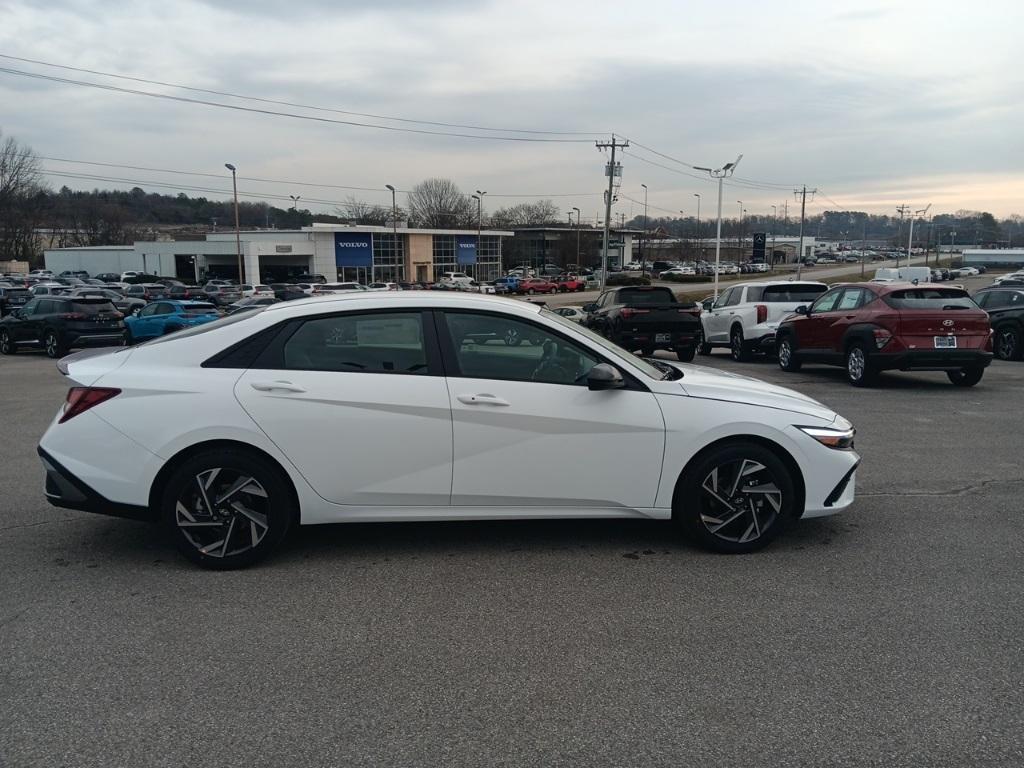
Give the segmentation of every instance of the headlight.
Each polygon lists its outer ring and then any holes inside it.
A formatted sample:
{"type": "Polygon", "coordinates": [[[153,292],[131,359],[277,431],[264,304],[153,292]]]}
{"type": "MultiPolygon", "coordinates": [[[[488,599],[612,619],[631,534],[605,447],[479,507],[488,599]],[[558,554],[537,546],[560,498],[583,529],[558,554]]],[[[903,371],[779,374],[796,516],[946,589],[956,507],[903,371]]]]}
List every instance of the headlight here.
{"type": "Polygon", "coordinates": [[[831,428],[817,427],[797,426],[797,428],[823,445],[827,447],[839,450],[851,450],[854,446],[854,438],[857,431],[852,427],[844,430],[831,428]]]}

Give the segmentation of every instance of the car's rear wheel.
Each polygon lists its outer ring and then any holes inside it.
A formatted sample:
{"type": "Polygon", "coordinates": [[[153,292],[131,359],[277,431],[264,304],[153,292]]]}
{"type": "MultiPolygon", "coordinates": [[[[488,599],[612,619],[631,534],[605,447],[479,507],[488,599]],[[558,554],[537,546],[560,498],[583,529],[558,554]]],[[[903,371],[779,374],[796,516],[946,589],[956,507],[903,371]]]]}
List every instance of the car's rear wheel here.
{"type": "Polygon", "coordinates": [[[703,356],[711,355],[712,346],[706,342],[703,327],[699,328],[696,343],[698,353],[703,356]]]}
{"type": "Polygon", "coordinates": [[[63,357],[67,351],[67,347],[61,341],[57,332],[53,330],[48,330],[44,337],[44,348],[47,356],[53,359],[63,357]]]}
{"type": "Polygon", "coordinates": [[[1008,361],[1020,359],[1022,351],[1021,344],[1021,333],[1017,328],[1010,326],[1005,326],[996,330],[995,335],[995,356],[999,359],[1008,361]]]}
{"type": "Polygon", "coordinates": [[[778,363],[781,369],[788,372],[796,372],[800,370],[802,363],[796,356],[792,340],[785,336],[778,344],[777,349],[777,355],[778,363]]]}
{"type": "Polygon", "coordinates": [[[694,359],[696,351],[695,347],[692,346],[688,347],[678,347],[674,350],[680,362],[690,362],[694,359]]]}
{"type": "Polygon", "coordinates": [[[641,350],[642,356],[646,358],[653,356],[655,351],[653,347],[646,347],[641,350]]]}
{"type": "Polygon", "coordinates": [[[281,470],[261,456],[241,450],[217,449],[200,453],[186,461],[174,471],[163,491],[160,510],[162,519],[180,552],[197,564],[212,569],[230,569],[249,565],[269,555],[285,538],[296,512],[292,491],[281,470]]]}
{"type": "Polygon", "coordinates": [[[867,387],[872,385],[878,376],[863,346],[858,343],[854,343],[848,348],[846,356],[846,369],[849,382],[855,386],[867,387]]]}
{"type": "Polygon", "coordinates": [[[17,346],[7,330],[0,330],[0,354],[5,355],[14,355],[17,351],[17,346]]]}
{"type": "Polygon", "coordinates": [[[947,375],[949,379],[954,385],[964,387],[970,387],[979,383],[984,375],[984,368],[980,367],[971,367],[955,371],[947,371],[947,375]]]}
{"type": "Polygon", "coordinates": [[[529,295],[533,295],[535,294],[535,290],[532,288],[531,288],[527,290],[527,294],[529,295]]]}
{"type": "Polygon", "coordinates": [[[730,351],[732,359],[737,362],[744,362],[748,360],[750,356],[749,351],[746,345],[742,330],[739,326],[733,328],[730,337],[730,351]]]}
{"type": "Polygon", "coordinates": [[[756,550],[770,543],[793,518],[797,498],[795,481],[785,463],[770,450],[759,444],[743,441],[723,445],[706,453],[687,469],[679,484],[673,504],[673,518],[690,539],[711,550],[726,553],[744,553],[756,550]]]}

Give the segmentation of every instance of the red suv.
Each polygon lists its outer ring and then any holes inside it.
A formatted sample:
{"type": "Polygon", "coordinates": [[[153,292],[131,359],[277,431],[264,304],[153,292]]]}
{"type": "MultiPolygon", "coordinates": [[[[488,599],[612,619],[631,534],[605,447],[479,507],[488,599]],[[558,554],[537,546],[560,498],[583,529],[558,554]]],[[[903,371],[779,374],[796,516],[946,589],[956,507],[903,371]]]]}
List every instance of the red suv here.
{"type": "Polygon", "coordinates": [[[835,286],[815,300],[812,305],[798,307],[795,314],[784,319],[777,332],[778,363],[784,371],[798,371],[804,361],[844,366],[850,382],[857,386],[869,386],[881,370],[943,370],[955,386],[973,386],[980,381],[993,356],[991,329],[988,316],[963,289],[926,284],[896,283],[862,283],[835,286]]]}
{"type": "Polygon", "coordinates": [[[557,292],[558,288],[557,284],[546,279],[542,278],[527,278],[529,279],[520,280],[516,289],[516,293],[524,293],[532,295],[538,293],[548,293],[553,294],[557,292]]]}

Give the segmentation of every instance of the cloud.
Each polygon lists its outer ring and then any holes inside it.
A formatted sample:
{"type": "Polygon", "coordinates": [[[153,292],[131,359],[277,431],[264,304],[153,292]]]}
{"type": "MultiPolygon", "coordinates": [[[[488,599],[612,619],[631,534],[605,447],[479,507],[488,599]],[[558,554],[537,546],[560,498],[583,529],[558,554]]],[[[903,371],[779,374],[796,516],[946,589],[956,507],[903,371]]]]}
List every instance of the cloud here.
{"type": "Polygon", "coordinates": [[[833,21],[842,22],[859,22],[876,21],[885,17],[890,13],[889,9],[883,8],[874,8],[872,9],[861,9],[842,12],[835,14],[831,17],[833,21]]]}

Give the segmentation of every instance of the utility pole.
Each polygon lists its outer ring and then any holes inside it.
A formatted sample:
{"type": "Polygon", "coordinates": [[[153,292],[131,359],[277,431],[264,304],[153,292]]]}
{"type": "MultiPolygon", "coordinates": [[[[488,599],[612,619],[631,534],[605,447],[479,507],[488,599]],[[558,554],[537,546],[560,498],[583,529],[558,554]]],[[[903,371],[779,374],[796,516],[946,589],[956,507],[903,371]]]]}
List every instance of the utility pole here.
{"type": "Polygon", "coordinates": [[[812,196],[817,193],[817,189],[808,190],[805,184],[801,190],[794,190],[794,194],[800,197],[801,201],[801,213],[799,233],[798,254],[798,265],[797,280],[801,279],[803,262],[805,257],[803,244],[806,209],[806,199],[809,192],[812,196]]]}
{"type": "Polygon", "coordinates": [[[771,205],[773,213],[772,216],[772,239],[771,254],[769,260],[770,269],[774,272],[775,256],[776,233],[777,227],[777,205],[771,205]]]}
{"type": "Polygon", "coordinates": [[[701,196],[698,192],[693,194],[697,199],[696,231],[698,251],[697,261],[703,261],[703,252],[701,236],[700,219],[701,196]]]}
{"type": "MultiPolygon", "coordinates": [[[[899,257],[902,247],[899,245],[902,239],[902,227],[905,214],[910,211],[910,206],[905,204],[898,206],[896,210],[900,213],[900,219],[897,244],[896,268],[899,269],[899,257]]],[[[908,252],[908,264],[909,262],[909,250],[908,252]]]]}
{"type": "Polygon", "coordinates": [[[644,216],[643,233],[641,241],[641,274],[645,273],[646,251],[647,230],[648,222],[648,188],[646,184],[641,184],[644,190],[644,216]]]}
{"type": "MultiPolygon", "coordinates": [[[[244,271],[240,242],[239,209],[236,176],[236,167],[232,164],[226,163],[224,167],[231,171],[233,184],[235,223],[236,245],[239,279],[239,285],[244,284],[244,271]]],[[[258,282],[259,279],[258,275],[254,282],[258,282]]]]}
{"type": "MultiPolygon", "coordinates": [[[[581,224],[580,217],[581,213],[579,207],[573,207],[572,210],[576,212],[576,230],[577,234],[576,243],[576,264],[577,274],[581,273],[582,269],[582,266],[580,262],[580,238],[581,224]]],[[[571,219],[571,213],[570,215],[570,221],[571,219]]]]}
{"type": "Polygon", "coordinates": [[[611,207],[613,200],[615,175],[621,176],[621,167],[616,165],[616,149],[630,146],[628,140],[620,141],[613,135],[610,142],[596,142],[596,148],[601,149],[611,149],[610,161],[606,166],[606,174],[608,178],[608,187],[605,194],[605,211],[604,240],[602,248],[601,279],[601,290],[606,286],[608,267],[608,254],[610,235],[611,207]]]}
{"type": "Polygon", "coordinates": [[[862,245],[860,258],[861,264],[861,276],[864,277],[865,273],[865,264],[866,242],[867,215],[866,214],[863,221],[862,238],[862,245]]]}
{"type": "Polygon", "coordinates": [[[930,203],[926,208],[917,210],[910,218],[909,225],[909,232],[907,256],[907,264],[909,268],[913,244],[913,234],[914,222],[917,216],[925,216],[930,208],[930,203]]]}
{"type": "Polygon", "coordinates": [[[714,298],[717,302],[719,290],[720,255],[721,249],[722,205],[723,182],[724,178],[733,174],[743,156],[741,153],[735,161],[726,164],[717,170],[705,167],[694,167],[695,170],[708,172],[711,177],[718,180],[717,220],[716,231],[716,245],[714,279],[714,298]]]}

